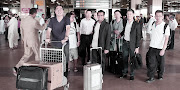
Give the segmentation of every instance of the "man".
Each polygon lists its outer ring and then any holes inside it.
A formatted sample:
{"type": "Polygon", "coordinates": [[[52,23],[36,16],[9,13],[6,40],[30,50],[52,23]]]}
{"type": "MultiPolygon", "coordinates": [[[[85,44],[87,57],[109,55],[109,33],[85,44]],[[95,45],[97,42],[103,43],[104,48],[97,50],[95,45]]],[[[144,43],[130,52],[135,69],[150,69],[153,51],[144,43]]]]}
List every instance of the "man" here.
{"type": "Polygon", "coordinates": [[[64,48],[64,51],[66,58],[64,58],[64,69],[65,75],[67,78],[68,71],[66,67],[68,67],[69,53],[69,43],[68,39],[69,40],[70,24],[70,19],[68,17],[64,17],[64,11],[62,6],[59,5],[55,7],[55,17],[52,18],[49,23],[46,37],[46,42],[50,42],[50,40],[53,41],[61,41],[59,42],[53,42],[51,43],[54,48],[62,48],[63,44],[67,43],[66,44],[64,48]]]}
{"type": "Polygon", "coordinates": [[[40,45],[38,37],[38,30],[42,30],[46,28],[47,24],[44,24],[42,27],[37,20],[35,20],[36,15],[37,13],[37,9],[35,8],[31,8],[29,14],[31,14],[24,19],[22,19],[22,22],[20,28],[21,26],[21,35],[22,39],[21,39],[24,44],[24,54],[23,56],[18,63],[13,69],[15,76],[17,72],[17,70],[18,68],[23,65],[23,63],[27,62],[30,57],[31,57],[34,52],[35,56],[35,61],[39,61],[40,59],[39,53],[40,51],[39,52],[40,45]]]}
{"type": "Polygon", "coordinates": [[[93,19],[96,21],[98,21],[97,13],[96,11],[93,15],[93,19]]]}
{"type": "Polygon", "coordinates": [[[171,36],[170,43],[170,44],[167,49],[174,49],[174,41],[175,29],[177,28],[178,24],[175,18],[175,15],[172,13],[170,13],[169,17],[170,21],[169,19],[169,25],[171,33],[171,34],[170,38],[171,36]]]}
{"type": "Polygon", "coordinates": [[[166,28],[164,32],[165,22],[163,22],[164,14],[163,16],[163,11],[159,10],[158,9],[155,13],[155,17],[156,21],[154,24],[153,23],[151,36],[150,47],[148,53],[148,58],[146,63],[147,67],[147,76],[150,78],[145,81],[148,83],[150,83],[154,81],[154,76],[156,71],[158,70],[158,79],[161,80],[163,79],[164,67],[164,56],[168,41],[168,39],[170,34],[170,30],[168,25],[166,28]]]}
{"type": "Polygon", "coordinates": [[[79,27],[75,20],[75,16],[73,12],[69,12],[71,13],[67,13],[66,16],[70,18],[70,25],[71,29],[70,27],[69,40],[69,56],[70,58],[69,63],[68,67],[69,66],[68,72],[70,69],[70,64],[73,60],[74,68],[74,72],[77,72],[78,71],[77,67],[78,53],[78,46],[79,44],[78,43],[80,40],[79,27]]]}
{"type": "Polygon", "coordinates": [[[101,10],[97,13],[98,20],[95,24],[93,30],[93,34],[92,45],[91,45],[93,48],[102,47],[102,63],[101,63],[101,59],[98,59],[97,56],[98,55],[94,53],[99,53],[98,56],[99,54],[100,56],[100,52],[93,52],[93,56],[92,63],[99,63],[102,64],[102,69],[104,73],[105,69],[105,64],[106,54],[109,52],[110,46],[111,30],[110,26],[106,21],[104,18],[105,16],[105,12],[101,10]]]}
{"type": "Polygon", "coordinates": [[[13,14],[11,19],[10,20],[7,25],[9,27],[8,30],[8,38],[10,50],[11,48],[12,50],[16,48],[17,48],[18,44],[19,35],[18,32],[18,23],[17,19],[16,19],[14,14],[13,14]]]}
{"type": "Polygon", "coordinates": [[[119,34],[123,31],[123,18],[122,20],[121,16],[122,18],[121,13],[119,10],[117,10],[114,12],[115,20],[112,20],[111,25],[110,23],[111,27],[111,34],[112,48],[109,50],[116,51],[117,51],[117,46],[119,50],[121,53],[122,51],[122,46],[123,38],[121,37],[122,38],[118,38],[119,34]]]}
{"type": "Polygon", "coordinates": [[[93,24],[94,26],[95,21],[91,18],[92,14],[92,11],[91,10],[87,10],[86,13],[85,17],[87,18],[82,19],[80,25],[80,35],[81,33],[80,38],[80,50],[79,48],[80,52],[80,56],[82,61],[82,65],[85,65],[86,64],[85,60],[86,56],[86,54],[88,55],[87,62],[89,61],[90,57],[90,47],[92,36],[93,24]],[[86,52],[87,49],[87,54],[86,52]]]}
{"type": "MultiPolygon", "coordinates": [[[[123,44],[122,48],[123,46],[123,62],[124,68],[122,72],[123,72],[123,75],[119,77],[122,78],[122,77],[125,78],[127,77],[128,69],[128,58],[130,54],[130,61],[132,57],[136,55],[135,54],[139,53],[139,49],[141,36],[141,29],[139,23],[133,20],[134,14],[134,10],[130,9],[127,12],[127,22],[125,26],[123,31],[121,32],[120,37],[123,36],[124,36],[123,44]]],[[[131,64],[130,69],[130,80],[134,80],[134,69],[131,64]]]]}
{"type": "MultiPolygon", "coordinates": [[[[41,43],[45,41],[46,37],[45,34],[46,36],[46,30],[39,30],[39,38],[41,43]]],[[[45,22],[45,16],[46,15],[42,14],[42,18],[41,16],[39,23],[40,21],[40,25],[43,25],[45,22]]]]}

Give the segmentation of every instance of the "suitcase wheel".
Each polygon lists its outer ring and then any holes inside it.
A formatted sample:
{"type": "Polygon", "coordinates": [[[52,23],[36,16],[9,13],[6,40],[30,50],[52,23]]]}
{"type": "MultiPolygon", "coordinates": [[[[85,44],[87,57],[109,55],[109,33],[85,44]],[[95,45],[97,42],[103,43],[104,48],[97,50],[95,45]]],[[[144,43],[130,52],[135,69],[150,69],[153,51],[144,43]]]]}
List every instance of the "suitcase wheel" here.
{"type": "Polygon", "coordinates": [[[64,90],[68,90],[69,88],[69,83],[68,83],[64,86],[64,90]]]}

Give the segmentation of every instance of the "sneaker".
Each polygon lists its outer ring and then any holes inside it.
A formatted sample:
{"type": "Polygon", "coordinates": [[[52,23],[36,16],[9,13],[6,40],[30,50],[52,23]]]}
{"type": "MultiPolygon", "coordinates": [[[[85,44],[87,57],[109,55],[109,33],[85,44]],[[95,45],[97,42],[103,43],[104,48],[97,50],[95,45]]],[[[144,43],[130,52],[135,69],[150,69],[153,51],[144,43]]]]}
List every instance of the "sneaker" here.
{"type": "Polygon", "coordinates": [[[150,78],[146,80],[147,83],[151,83],[155,81],[154,78],[150,78]]]}
{"type": "Polygon", "coordinates": [[[75,67],[74,72],[78,72],[77,67],[76,69],[75,67]]]}
{"type": "Polygon", "coordinates": [[[133,81],[134,80],[134,76],[130,76],[130,81],[133,81]]]}
{"type": "Polygon", "coordinates": [[[121,75],[120,78],[127,78],[127,75],[121,75]]]}
{"type": "Polygon", "coordinates": [[[14,76],[17,76],[17,71],[19,70],[15,67],[12,68],[14,76]]]}
{"type": "Polygon", "coordinates": [[[158,79],[159,80],[163,80],[163,77],[162,76],[158,76],[157,80],[158,79]]]}

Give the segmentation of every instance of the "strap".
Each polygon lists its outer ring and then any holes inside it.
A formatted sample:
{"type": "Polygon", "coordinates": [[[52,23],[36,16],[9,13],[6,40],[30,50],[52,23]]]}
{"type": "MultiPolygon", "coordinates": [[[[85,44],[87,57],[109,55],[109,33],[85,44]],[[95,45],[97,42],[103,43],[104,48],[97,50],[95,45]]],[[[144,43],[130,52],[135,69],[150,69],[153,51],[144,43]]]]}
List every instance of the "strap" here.
{"type": "Polygon", "coordinates": [[[169,24],[165,24],[164,27],[164,33],[162,34],[165,34],[165,31],[168,25],[169,24]]]}

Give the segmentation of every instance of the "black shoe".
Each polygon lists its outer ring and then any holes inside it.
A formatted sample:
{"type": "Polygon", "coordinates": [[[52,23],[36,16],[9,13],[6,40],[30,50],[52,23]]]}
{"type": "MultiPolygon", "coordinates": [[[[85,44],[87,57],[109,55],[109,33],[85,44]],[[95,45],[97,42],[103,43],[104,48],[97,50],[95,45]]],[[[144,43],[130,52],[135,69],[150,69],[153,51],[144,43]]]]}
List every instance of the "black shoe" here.
{"type": "Polygon", "coordinates": [[[134,80],[134,76],[130,76],[130,81],[134,80]]]}
{"type": "Polygon", "coordinates": [[[127,78],[127,75],[121,75],[120,78],[127,78]]]}
{"type": "Polygon", "coordinates": [[[18,68],[14,67],[13,68],[13,73],[16,77],[17,75],[18,68]]]}
{"type": "Polygon", "coordinates": [[[148,83],[150,83],[155,81],[155,79],[154,78],[150,78],[145,81],[148,83]]]}

